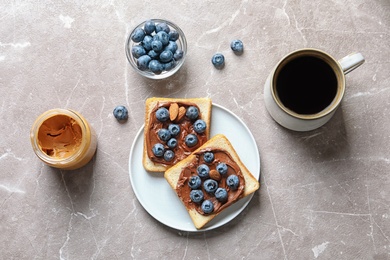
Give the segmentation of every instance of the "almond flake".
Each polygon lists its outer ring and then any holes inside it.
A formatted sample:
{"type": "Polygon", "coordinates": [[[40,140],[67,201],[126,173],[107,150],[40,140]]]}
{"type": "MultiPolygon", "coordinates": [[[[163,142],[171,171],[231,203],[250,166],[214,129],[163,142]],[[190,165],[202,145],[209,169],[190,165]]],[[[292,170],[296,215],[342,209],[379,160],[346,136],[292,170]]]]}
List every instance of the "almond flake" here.
{"type": "Polygon", "coordinates": [[[177,118],[179,111],[179,107],[177,103],[172,103],[169,108],[169,110],[170,120],[173,121],[177,118]]]}
{"type": "Polygon", "coordinates": [[[184,107],[179,107],[177,118],[176,117],[176,122],[177,122],[181,121],[184,116],[185,116],[186,112],[186,108],[184,107]]]}
{"type": "Polygon", "coordinates": [[[221,176],[219,172],[218,171],[213,169],[214,170],[210,170],[209,174],[210,178],[215,180],[217,181],[221,180],[221,176]]]}

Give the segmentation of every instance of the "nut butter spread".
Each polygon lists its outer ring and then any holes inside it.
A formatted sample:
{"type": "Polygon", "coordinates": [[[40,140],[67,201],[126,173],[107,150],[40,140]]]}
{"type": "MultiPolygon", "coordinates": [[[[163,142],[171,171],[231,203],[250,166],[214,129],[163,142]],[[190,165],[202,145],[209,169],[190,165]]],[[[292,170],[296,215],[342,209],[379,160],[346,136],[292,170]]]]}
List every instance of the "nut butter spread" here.
{"type": "Polygon", "coordinates": [[[193,127],[193,123],[190,119],[185,116],[179,118],[179,116],[172,120],[168,120],[165,122],[160,122],[156,117],[156,112],[159,108],[164,107],[168,109],[170,108],[172,104],[177,104],[179,108],[186,109],[191,106],[198,108],[199,112],[199,116],[198,118],[202,119],[202,112],[196,104],[191,102],[158,102],[155,108],[151,112],[149,120],[149,131],[146,136],[147,153],[149,158],[154,162],[159,163],[166,165],[173,165],[187,157],[194,151],[202,145],[208,140],[206,133],[196,133],[193,127]],[[171,149],[175,154],[174,158],[170,161],[166,161],[161,157],[157,157],[153,154],[152,149],[153,145],[157,143],[163,143],[158,136],[158,131],[163,128],[167,129],[170,124],[178,124],[180,127],[180,133],[176,137],[177,141],[177,145],[174,149],[170,148],[164,143],[164,147],[167,149],[171,149]],[[198,138],[198,142],[195,146],[189,147],[185,144],[185,137],[189,134],[195,134],[198,138]]]}
{"type": "Polygon", "coordinates": [[[49,118],[43,122],[39,129],[38,134],[38,143],[41,150],[48,155],[54,158],[65,158],[70,156],[74,154],[78,149],[82,141],[82,132],[81,128],[77,122],[72,118],[66,115],[56,115],[49,118]]]}
{"type": "Polygon", "coordinates": [[[227,152],[220,149],[208,148],[195,153],[195,159],[181,172],[176,188],[176,191],[179,197],[188,209],[195,209],[199,214],[206,215],[201,209],[201,205],[191,201],[190,196],[191,189],[188,184],[188,182],[191,176],[197,175],[197,167],[201,164],[207,164],[211,170],[215,169],[219,162],[224,163],[229,167],[227,173],[218,180],[218,186],[227,190],[228,194],[228,198],[226,202],[222,203],[216,199],[214,195],[206,192],[203,188],[203,184],[201,186],[204,196],[204,200],[209,200],[213,203],[214,207],[213,213],[217,213],[228,207],[239,199],[240,199],[244,191],[245,185],[245,180],[240,168],[237,164],[227,152]],[[226,183],[226,178],[231,175],[237,175],[239,179],[239,187],[235,190],[231,190],[226,183]],[[206,163],[203,158],[205,152],[214,152],[214,161],[210,163],[206,163]]]}

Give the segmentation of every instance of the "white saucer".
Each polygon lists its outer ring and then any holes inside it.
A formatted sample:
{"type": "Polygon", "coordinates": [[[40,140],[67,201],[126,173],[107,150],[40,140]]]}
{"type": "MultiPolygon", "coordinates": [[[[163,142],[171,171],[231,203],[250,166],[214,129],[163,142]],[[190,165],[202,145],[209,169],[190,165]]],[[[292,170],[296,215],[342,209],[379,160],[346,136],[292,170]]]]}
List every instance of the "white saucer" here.
{"type": "MultiPolygon", "coordinates": [[[[129,163],[129,172],[131,184],[134,192],[137,198],[146,211],[158,221],[170,227],[178,230],[195,232],[215,229],[229,222],[242,212],[254,195],[252,194],[248,196],[229,207],[216,217],[203,229],[197,230],[193,224],[183,204],[174,191],[167,182],[162,173],[155,173],[147,172],[142,165],[143,147],[144,140],[143,135],[144,126],[142,126],[135,138],[130,152],[129,163]]],[[[259,152],[253,135],[243,121],[230,111],[220,105],[212,104],[212,115],[210,137],[219,133],[225,135],[230,141],[243,162],[257,180],[260,176],[260,161],[259,152]]]]}

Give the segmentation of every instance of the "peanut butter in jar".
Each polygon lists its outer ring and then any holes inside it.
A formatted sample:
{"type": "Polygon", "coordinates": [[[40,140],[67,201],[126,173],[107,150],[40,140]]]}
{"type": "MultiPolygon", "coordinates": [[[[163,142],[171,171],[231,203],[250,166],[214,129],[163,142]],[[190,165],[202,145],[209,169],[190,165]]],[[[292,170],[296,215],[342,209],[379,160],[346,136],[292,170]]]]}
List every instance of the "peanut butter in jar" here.
{"type": "Polygon", "coordinates": [[[36,119],[31,129],[30,136],[33,149],[36,155],[46,164],[53,167],[66,170],[71,170],[79,168],[88,163],[96,152],[97,142],[96,134],[83,116],[75,111],[67,109],[53,109],[45,112],[36,119]]]}

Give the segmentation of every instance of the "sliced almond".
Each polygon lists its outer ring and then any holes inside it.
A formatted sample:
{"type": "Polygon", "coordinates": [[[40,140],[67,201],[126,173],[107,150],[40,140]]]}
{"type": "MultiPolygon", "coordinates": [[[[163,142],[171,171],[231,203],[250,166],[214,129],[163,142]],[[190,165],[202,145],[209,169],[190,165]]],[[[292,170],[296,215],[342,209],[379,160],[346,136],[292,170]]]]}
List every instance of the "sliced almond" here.
{"type": "Polygon", "coordinates": [[[209,174],[210,178],[215,180],[217,181],[221,180],[221,176],[219,172],[218,171],[213,169],[214,170],[210,170],[209,174]]]}
{"type": "Polygon", "coordinates": [[[186,108],[184,107],[179,107],[177,118],[176,117],[176,122],[178,122],[182,120],[185,115],[186,111],[186,108]]]}
{"type": "Polygon", "coordinates": [[[177,103],[172,103],[169,108],[169,110],[170,120],[173,121],[177,118],[179,111],[179,107],[177,103]]]}

